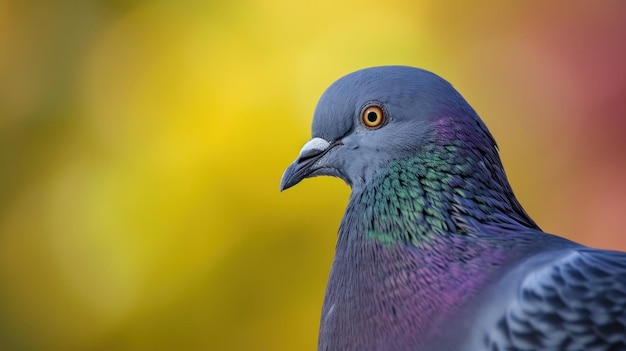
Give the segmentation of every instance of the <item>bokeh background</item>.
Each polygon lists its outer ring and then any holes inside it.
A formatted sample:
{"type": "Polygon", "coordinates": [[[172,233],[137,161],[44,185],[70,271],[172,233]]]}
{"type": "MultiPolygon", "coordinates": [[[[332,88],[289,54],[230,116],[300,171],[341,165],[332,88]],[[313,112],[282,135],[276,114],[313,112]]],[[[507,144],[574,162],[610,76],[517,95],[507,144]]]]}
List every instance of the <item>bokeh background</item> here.
{"type": "Polygon", "coordinates": [[[284,193],[278,193],[279,177],[309,137],[310,120],[319,95],[337,77],[368,65],[403,64],[428,68],[452,82],[482,116],[500,144],[503,160],[516,193],[528,211],[544,229],[593,246],[626,250],[626,157],[626,2],[618,0],[576,2],[568,1],[329,1],[236,0],[232,1],[0,0],[0,350],[314,350],[319,316],[338,226],[350,190],[339,179],[311,179],[284,193]]]}

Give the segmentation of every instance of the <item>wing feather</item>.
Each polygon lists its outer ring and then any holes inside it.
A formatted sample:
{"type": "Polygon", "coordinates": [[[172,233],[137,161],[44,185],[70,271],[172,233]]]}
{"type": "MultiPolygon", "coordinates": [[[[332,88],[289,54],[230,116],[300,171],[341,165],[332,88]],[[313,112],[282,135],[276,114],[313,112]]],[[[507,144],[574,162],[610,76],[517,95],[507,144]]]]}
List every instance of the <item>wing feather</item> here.
{"type": "Polygon", "coordinates": [[[482,338],[485,350],[626,350],[626,254],[618,252],[597,250],[586,248],[578,248],[561,255],[553,262],[545,263],[545,257],[541,259],[542,263],[538,264],[531,259],[521,264],[532,266],[525,273],[512,297],[504,300],[500,314],[496,321],[496,327],[486,331],[482,338]]]}

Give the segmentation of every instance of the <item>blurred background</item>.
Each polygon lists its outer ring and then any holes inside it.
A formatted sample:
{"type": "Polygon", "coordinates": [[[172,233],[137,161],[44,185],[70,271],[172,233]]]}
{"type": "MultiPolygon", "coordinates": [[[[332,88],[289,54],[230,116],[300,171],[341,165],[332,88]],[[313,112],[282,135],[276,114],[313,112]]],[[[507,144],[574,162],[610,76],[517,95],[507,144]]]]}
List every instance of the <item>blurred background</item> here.
{"type": "Polygon", "coordinates": [[[0,350],[315,350],[318,320],[338,227],[350,190],[338,179],[307,180],[283,194],[277,191],[281,174],[310,136],[310,122],[317,99],[328,85],[342,75],[367,66],[393,64],[418,66],[434,71],[454,84],[484,119],[498,141],[512,185],[528,212],[545,230],[597,247],[626,250],[626,157],[626,2],[619,0],[588,2],[521,0],[504,2],[480,1],[441,2],[408,0],[287,2],[278,0],[180,1],[65,0],[54,1],[0,0],[0,350]]]}

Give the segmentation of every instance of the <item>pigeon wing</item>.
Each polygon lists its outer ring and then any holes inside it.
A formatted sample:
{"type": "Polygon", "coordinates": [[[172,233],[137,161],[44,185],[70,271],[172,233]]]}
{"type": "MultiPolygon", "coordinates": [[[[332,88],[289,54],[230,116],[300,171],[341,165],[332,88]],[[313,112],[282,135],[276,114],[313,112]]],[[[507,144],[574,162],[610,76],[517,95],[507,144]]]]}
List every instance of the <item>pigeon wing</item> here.
{"type": "MultiPolygon", "coordinates": [[[[558,258],[550,262],[547,255],[529,260],[521,265],[530,265],[530,269],[513,270],[498,285],[506,291],[504,285],[513,283],[514,289],[504,293],[509,297],[493,299],[499,302],[499,312],[484,317],[492,322],[490,328],[482,330],[477,341],[483,350],[626,350],[626,253],[607,251],[584,248],[576,248],[557,254],[558,258]],[[518,273],[525,273],[522,278],[514,278],[518,273]]],[[[492,297],[497,296],[498,292],[493,290],[492,297]]]]}

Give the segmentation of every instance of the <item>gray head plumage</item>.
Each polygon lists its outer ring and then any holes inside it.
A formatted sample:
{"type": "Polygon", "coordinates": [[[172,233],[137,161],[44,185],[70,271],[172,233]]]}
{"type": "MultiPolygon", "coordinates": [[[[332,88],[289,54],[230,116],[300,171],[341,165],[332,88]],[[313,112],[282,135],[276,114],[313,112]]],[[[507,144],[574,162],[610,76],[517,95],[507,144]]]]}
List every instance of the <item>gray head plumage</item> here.
{"type": "Polygon", "coordinates": [[[363,183],[380,165],[385,164],[392,158],[402,158],[418,149],[443,138],[452,138],[455,131],[436,127],[441,120],[456,120],[449,125],[472,124],[480,135],[475,138],[476,142],[486,141],[485,150],[495,150],[495,143],[485,126],[462,96],[446,81],[433,73],[417,68],[402,66],[384,66],[360,70],[342,77],[330,86],[321,97],[316,108],[312,125],[312,140],[304,146],[298,159],[285,171],[281,183],[281,190],[287,189],[305,178],[320,175],[338,176],[352,186],[363,183]],[[371,106],[380,106],[384,115],[384,124],[374,128],[364,125],[362,117],[363,111],[371,106]]]}

